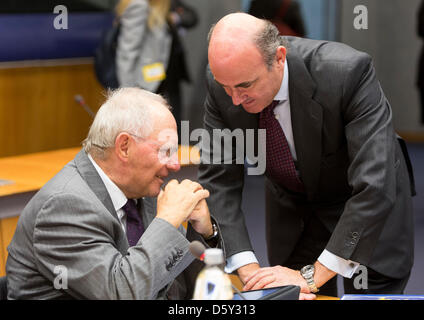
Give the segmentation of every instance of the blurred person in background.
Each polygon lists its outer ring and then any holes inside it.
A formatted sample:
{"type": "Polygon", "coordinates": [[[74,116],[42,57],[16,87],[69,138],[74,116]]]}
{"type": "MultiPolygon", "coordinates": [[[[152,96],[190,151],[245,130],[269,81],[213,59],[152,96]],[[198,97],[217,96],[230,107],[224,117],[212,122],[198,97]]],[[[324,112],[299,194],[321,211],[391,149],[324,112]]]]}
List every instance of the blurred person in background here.
{"type": "Polygon", "coordinates": [[[187,6],[180,0],[121,0],[115,8],[121,25],[116,54],[117,76],[121,87],[135,86],[164,95],[172,107],[172,111],[177,123],[179,136],[180,134],[181,112],[180,80],[190,81],[185,61],[184,49],[179,35],[184,28],[191,28],[197,24],[197,14],[193,9],[187,6]]]}
{"type": "Polygon", "coordinates": [[[250,5],[249,11],[248,13],[256,17],[270,20],[278,29],[281,35],[304,37],[306,33],[304,23],[302,18],[300,5],[297,1],[291,0],[253,0],[250,5]]]}

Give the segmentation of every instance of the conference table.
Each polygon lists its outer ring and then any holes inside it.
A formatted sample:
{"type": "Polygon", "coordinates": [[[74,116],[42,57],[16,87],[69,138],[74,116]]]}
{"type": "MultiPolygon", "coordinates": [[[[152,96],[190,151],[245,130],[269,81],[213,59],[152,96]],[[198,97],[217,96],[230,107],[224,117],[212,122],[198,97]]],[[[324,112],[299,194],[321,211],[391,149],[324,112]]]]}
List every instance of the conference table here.
{"type": "MultiPolygon", "coordinates": [[[[13,236],[19,216],[26,205],[35,194],[46,183],[65,166],[68,162],[72,160],[81,149],[80,147],[76,147],[9,157],[0,158],[0,276],[5,276],[5,265],[7,257],[7,247],[13,236]]],[[[199,151],[195,147],[189,146],[180,146],[178,153],[179,160],[181,164],[181,170],[170,175],[167,180],[175,178],[180,181],[186,178],[193,180],[197,180],[197,165],[200,161],[199,151]]],[[[238,277],[234,275],[230,275],[233,284],[241,291],[242,285],[238,277]]],[[[337,300],[338,298],[317,295],[317,300],[337,300]]]]}

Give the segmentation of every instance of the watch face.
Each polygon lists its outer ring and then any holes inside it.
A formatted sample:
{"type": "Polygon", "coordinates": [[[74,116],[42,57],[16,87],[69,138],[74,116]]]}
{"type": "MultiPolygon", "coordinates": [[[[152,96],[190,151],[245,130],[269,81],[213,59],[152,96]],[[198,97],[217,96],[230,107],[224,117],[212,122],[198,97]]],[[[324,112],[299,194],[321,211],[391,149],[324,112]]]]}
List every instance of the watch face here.
{"type": "Polygon", "coordinates": [[[314,266],[312,265],[306,265],[308,266],[304,266],[301,270],[301,272],[304,276],[308,277],[313,275],[314,273],[314,266]]]}

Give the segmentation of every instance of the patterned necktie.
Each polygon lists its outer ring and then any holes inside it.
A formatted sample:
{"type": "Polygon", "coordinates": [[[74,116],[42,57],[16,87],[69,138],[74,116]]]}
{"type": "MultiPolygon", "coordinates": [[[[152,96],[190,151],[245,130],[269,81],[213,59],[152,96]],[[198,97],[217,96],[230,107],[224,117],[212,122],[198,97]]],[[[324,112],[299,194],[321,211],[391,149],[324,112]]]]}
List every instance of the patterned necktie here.
{"type": "Polygon", "coordinates": [[[144,231],[144,227],[141,215],[140,215],[135,202],[133,199],[128,199],[127,203],[126,203],[122,208],[126,214],[127,236],[128,241],[130,246],[136,245],[141,236],[144,231]]]}
{"type": "Polygon", "coordinates": [[[279,102],[275,100],[259,114],[259,129],[266,129],[266,175],[276,181],[290,190],[297,192],[304,192],[304,186],[297,173],[287,140],[285,136],[282,128],[275,116],[273,111],[279,102]]]}

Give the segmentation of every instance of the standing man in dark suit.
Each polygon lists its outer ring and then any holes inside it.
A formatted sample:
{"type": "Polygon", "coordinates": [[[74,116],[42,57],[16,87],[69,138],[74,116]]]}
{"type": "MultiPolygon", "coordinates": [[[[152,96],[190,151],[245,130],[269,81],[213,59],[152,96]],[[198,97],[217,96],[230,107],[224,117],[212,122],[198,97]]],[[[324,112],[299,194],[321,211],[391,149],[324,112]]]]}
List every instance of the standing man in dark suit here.
{"type": "MultiPolygon", "coordinates": [[[[405,155],[393,129],[391,108],[378,82],[370,56],[339,43],[280,36],[273,24],[246,14],[236,13],[223,17],[210,31],[209,42],[208,94],[205,103],[204,134],[212,136],[215,129],[243,130],[247,139],[247,130],[266,129],[266,184],[265,189],[268,256],[272,267],[260,268],[252,249],[241,209],[244,166],[238,162],[216,164],[216,145],[209,146],[203,138],[202,159],[214,159],[212,164],[200,164],[199,182],[212,193],[208,201],[212,213],[217,217],[225,242],[228,273],[237,270],[247,289],[293,284],[299,285],[306,294],[321,289],[320,294],[337,295],[336,274],[344,276],[345,292],[382,293],[402,293],[406,285],[413,262],[413,221],[411,196],[414,192],[409,160],[405,155]],[[360,289],[352,277],[361,265],[366,267],[367,277],[360,289]]],[[[239,146],[232,144],[231,151],[236,152],[239,146]]]]}

